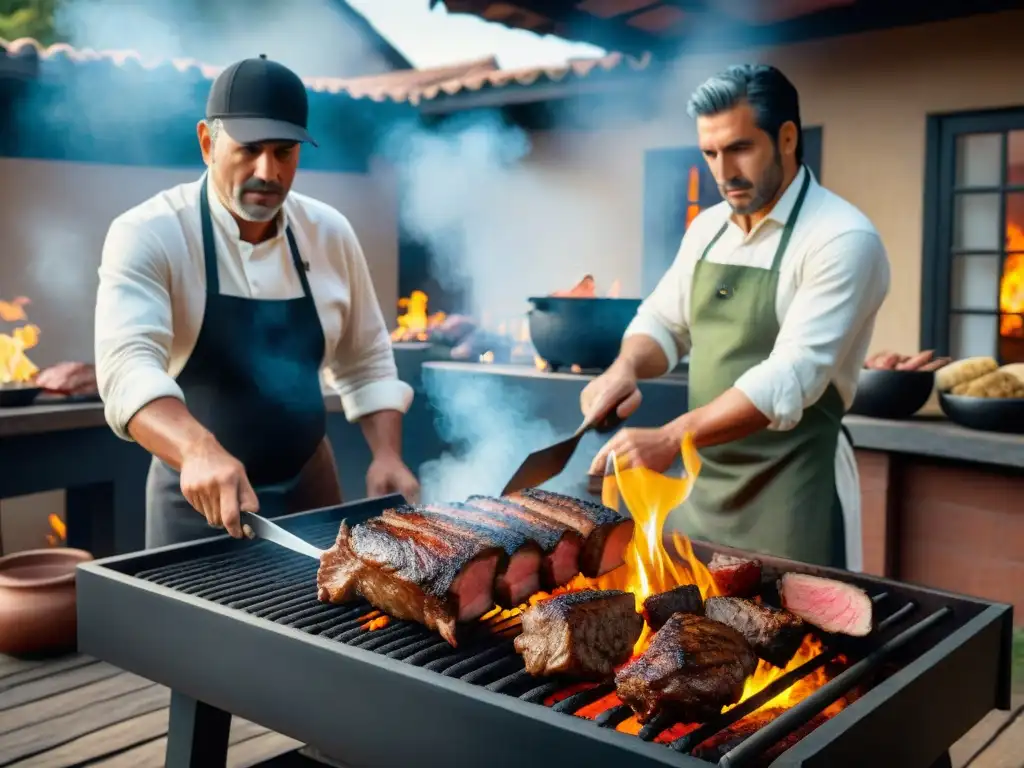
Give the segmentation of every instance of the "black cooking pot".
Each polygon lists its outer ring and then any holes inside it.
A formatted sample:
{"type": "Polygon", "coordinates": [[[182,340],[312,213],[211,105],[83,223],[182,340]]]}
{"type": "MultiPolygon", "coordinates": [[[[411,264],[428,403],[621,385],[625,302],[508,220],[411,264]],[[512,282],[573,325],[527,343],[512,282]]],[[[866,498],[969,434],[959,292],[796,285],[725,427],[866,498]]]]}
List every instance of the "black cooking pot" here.
{"type": "Polygon", "coordinates": [[[934,387],[934,373],[922,371],[907,371],[876,369],[862,369],[859,375],[858,386],[855,398],[849,412],[852,414],[883,419],[906,419],[912,416],[923,407],[930,397],[934,387]]]}
{"type": "Polygon", "coordinates": [[[529,300],[532,306],[528,313],[530,337],[537,354],[553,369],[567,368],[575,364],[584,369],[605,369],[613,363],[618,354],[625,330],[634,317],[641,303],[641,299],[612,298],[531,297],[529,300]]]}
{"type": "Polygon", "coordinates": [[[1024,435],[1024,398],[993,398],[962,396],[940,393],[939,398],[940,407],[950,421],[968,428],[985,431],[1024,435]]]}
{"type": "Polygon", "coordinates": [[[0,407],[25,407],[33,404],[39,394],[42,392],[41,388],[32,384],[13,383],[11,384],[0,384],[0,407]]]}

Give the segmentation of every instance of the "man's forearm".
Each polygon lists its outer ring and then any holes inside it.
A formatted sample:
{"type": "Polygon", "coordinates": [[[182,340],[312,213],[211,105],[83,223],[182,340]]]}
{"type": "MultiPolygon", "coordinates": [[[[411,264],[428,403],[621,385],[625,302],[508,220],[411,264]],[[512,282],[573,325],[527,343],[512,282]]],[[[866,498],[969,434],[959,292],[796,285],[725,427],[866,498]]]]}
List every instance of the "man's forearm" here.
{"type": "Polygon", "coordinates": [[[127,431],[137,443],[179,472],[185,457],[208,445],[217,444],[214,436],[191,415],[184,403],[174,397],[163,397],[152,401],[139,410],[127,424],[127,431]]]}
{"type": "Polygon", "coordinates": [[[621,366],[635,378],[639,380],[659,377],[668,372],[669,361],[660,344],[649,336],[641,334],[633,334],[624,339],[615,365],[621,366]]]}
{"type": "Polygon", "coordinates": [[[362,417],[359,421],[363,434],[375,460],[384,456],[401,457],[402,431],[402,412],[395,410],[380,410],[362,417]]]}
{"type": "Polygon", "coordinates": [[[771,421],[760,411],[756,408],[743,392],[735,388],[731,388],[706,405],[686,413],[666,426],[681,441],[685,433],[692,433],[697,447],[713,446],[737,440],[750,435],[767,427],[771,421]]]}

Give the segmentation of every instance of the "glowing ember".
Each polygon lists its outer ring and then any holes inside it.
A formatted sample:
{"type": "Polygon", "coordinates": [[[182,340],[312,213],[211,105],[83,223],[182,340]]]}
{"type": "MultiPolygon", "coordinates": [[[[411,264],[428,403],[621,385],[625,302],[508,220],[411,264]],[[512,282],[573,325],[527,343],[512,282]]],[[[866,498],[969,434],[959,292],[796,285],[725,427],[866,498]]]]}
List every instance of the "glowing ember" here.
{"type": "Polygon", "coordinates": [[[47,542],[49,546],[54,547],[59,546],[66,541],[66,523],[57,515],[51,513],[48,517],[48,522],[52,533],[47,535],[47,542]]]}
{"type": "Polygon", "coordinates": [[[392,341],[427,341],[431,330],[441,325],[447,317],[443,311],[428,315],[428,296],[424,291],[414,290],[410,296],[399,299],[398,305],[400,313],[397,319],[398,326],[391,334],[392,341]]]}
{"type": "Polygon", "coordinates": [[[1013,337],[1024,338],[1024,297],[1024,229],[1010,222],[1007,227],[1006,249],[1009,253],[1005,262],[1000,288],[1000,312],[1016,314],[1003,314],[1000,319],[1000,335],[1004,337],[1013,337]]]}
{"type": "Polygon", "coordinates": [[[22,384],[31,382],[40,369],[26,356],[25,351],[35,346],[38,342],[40,332],[38,327],[27,323],[27,318],[24,307],[30,303],[27,298],[19,297],[9,302],[0,301],[0,320],[7,322],[26,322],[26,324],[14,328],[11,334],[0,333],[0,384],[22,384]]]}

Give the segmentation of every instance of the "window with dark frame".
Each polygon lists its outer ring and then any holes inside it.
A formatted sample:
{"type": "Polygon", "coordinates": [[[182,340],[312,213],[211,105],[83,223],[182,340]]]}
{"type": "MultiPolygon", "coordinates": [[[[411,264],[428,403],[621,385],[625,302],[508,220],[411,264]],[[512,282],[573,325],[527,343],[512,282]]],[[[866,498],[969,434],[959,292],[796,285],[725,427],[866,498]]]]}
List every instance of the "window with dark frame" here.
{"type": "Polygon", "coordinates": [[[1024,108],[930,117],[929,121],[925,211],[925,243],[922,276],[922,345],[957,358],[984,356],[996,358],[1001,364],[1024,362],[1024,108]]]}

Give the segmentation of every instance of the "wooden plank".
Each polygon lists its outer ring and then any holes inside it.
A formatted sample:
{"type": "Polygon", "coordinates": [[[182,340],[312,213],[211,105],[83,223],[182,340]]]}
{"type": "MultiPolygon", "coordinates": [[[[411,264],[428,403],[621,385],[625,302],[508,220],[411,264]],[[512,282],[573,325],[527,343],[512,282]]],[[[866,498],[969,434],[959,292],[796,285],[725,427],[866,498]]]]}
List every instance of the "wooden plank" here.
{"type": "Polygon", "coordinates": [[[44,659],[24,658],[0,654],[0,679],[8,675],[12,674],[44,664],[48,660],[44,659]]]}
{"type": "Polygon", "coordinates": [[[297,741],[289,737],[269,731],[261,735],[249,739],[229,747],[227,762],[227,768],[249,768],[280,755],[297,750],[303,746],[302,742],[297,741]]]}
{"type": "Polygon", "coordinates": [[[0,736],[0,767],[49,750],[92,732],[154,711],[169,706],[170,690],[154,684],[123,696],[104,702],[99,706],[90,707],[26,727],[0,736]]]}
{"type": "Polygon", "coordinates": [[[14,672],[0,679],[0,693],[21,685],[52,675],[92,664],[100,663],[90,657],[79,655],[62,656],[55,660],[38,665],[30,666],[14,672]]]}
{"type": "MultiPolygon", "coordinates": [[[[109,664],[99,662],[50,675],[21,685],[0,693],[0,712],[64,693],[120,674],[121,670],[109,664]]],[[[4,714],[0,719],[6,726],[8,718],[4,714]]],[[[0,731],[12,729],[0,726],[0,731]]]]}
{"type": "Polygon", "coordinates": [[[66,768],[86,763],[128,750],[165,736],[168,727],[169,709],[161,709],[88,734],[55,748],[13,764],[10,768],[66,768]]]}
{"type": "MultiPolygon", "coordinates": [[[[98,762],[90,763],[90,768],[164,768],[164,760],[166,749],[167,739],[164,733],[161,737],[152,741],[98,762]]],[[[270,732],[266,728],[246,720],[233,716],[229,740],[229,746],[270,732]]]]}
{"type": "Polygon", "coordinates": [[[50,697],[7,710],[0,717],[0,735],[75,712],[153,685],[151,681],[129,673],[120,673],[113,677],[50,697]]]}

